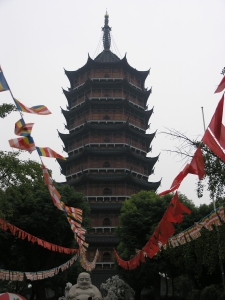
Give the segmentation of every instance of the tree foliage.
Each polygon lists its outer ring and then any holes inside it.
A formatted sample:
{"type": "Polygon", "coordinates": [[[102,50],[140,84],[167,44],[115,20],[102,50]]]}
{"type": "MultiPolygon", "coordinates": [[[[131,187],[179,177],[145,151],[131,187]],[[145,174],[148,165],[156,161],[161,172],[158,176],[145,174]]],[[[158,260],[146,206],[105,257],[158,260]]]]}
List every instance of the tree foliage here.
{"type": "Polygon", "coordinates": [[[15,106],[16,105],[10,104],[2,103],[4,104],[0,105],[0,118],[4,118],[9,114],[12,112],[17,110],[15,106]]]}
{"type": "MultiPolygon", "coordinates": [[[[140,297],[141,290],[145,287],[157,289],[159,279],[159,274],[164,274],[174,282],[174,292],[181,294],[179,288],[183,290],[189,281],[190,283],[189,289],[203,290],[207,285],[221,283],[220,264],[220,256],[225,263],[225,225],[221,225],[218,230],[210,231],[203,229],[201,231],[201,237],[191,242],[175,248],[169,247],[165,250],[162,250],[151,259],[147,258],[145,263],[133,270],[125,270],[117,266],[119,273],[135,291],[137,299],[140,297]],[[220,249],[219,256],[217,250],[220,249]],[[219,247],[218,241],[221,241],[219,247]]],[[[121,226],[119,227],[117,232],[120,242],[117,248],[118,253],[122,259],[129,260],[136,254],[135,249],[142,249],[154,231],[164,214],[171,200],[173,195],[169,194],[159,198],[154,192],[141,191],[140,193],[131,196],[131,198],[125,201],[122,207],[120,221],[121,226]]],[[[201,219],[213,211],[213,204],[197,207],[185,196],[179,193],[179,200],[193,212],[189,215],[185,215],[183,222],[175,225],[176,234],[188,228],[201,219]]]]}
{"type": "MultiPolygon", "coordinates": [[[[52,202],[49,192],[42,178],[42,169],[40,165],[33,161],[23,161],[19,160],[19,153],[14,153],[0,152],[0,176],[1,180],[0,191],[0,207],[1,217],[15,226],[39,238],[54,244],[66,247],[78,247],[66,217],[65,213],[57,209],[52,202]]],[[[68,261],[71,257],[70,255],[54,252],[27,241],[20,239],[8,232],[0,230],[0,267],[7,270],[15,270],[25,272],[32,272],[48,270],[56,267],[68,261]]],[[[83,226],[87,227],[89,223],[89,215],[90,209],[83,194],[75,192],[74,188],[68,185],[53,183],[61,195],[61,199],[66,205],[83,209],[83,226]]],[[[64,274],[60,274],[54,278],[32,282],[33,291],[32,298],[36,295],[36,299],[45,300],[45,295],[44,291],[46,286],[50,286],[56,293],[60,293],[59,287],[65,284],[69,272],[64,272],[64,274]],[[56,278],[61,278],[61,284],[56,278]]],[[[24,286],[21,283],[20,287],[24,286]]]]}
{"type": "Polygon", "coordinates": [[[206,174],[202,180],[198,181],[197,186],[197,193],[199,198],[203,196],[204,187],[206,187],[210,194],[211,199],[217,201],[221,198],[225,197],[225,163],[215,154],[206,146],[203,144],[199,138],[193,139],[188,138],[186,135],[175,130],[167,130],[166,132],[162,132],[178,142],[178,146],[177,146],[172,150],[166,150],[172,153],[179,155],[183,161],[187,161],[189,162],[197,148],[200,144],[202,150],[204,161],[205,170],[206,174]]]}

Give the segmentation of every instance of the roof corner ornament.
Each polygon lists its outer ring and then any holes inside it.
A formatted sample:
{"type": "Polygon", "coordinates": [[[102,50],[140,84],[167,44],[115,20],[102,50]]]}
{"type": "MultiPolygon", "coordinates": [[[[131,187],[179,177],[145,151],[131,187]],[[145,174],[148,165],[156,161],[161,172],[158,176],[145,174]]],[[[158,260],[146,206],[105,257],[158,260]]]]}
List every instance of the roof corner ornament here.
{"type": "Polygon", "coordinates": [[[106,10],[105,19],[105,23],[103,29],[102,27],[103,35],[103,42],[104,50],[109,50],[111,45],[111,37],[110,35],[111,27],[108,26],[109,16],[106,10]]]}

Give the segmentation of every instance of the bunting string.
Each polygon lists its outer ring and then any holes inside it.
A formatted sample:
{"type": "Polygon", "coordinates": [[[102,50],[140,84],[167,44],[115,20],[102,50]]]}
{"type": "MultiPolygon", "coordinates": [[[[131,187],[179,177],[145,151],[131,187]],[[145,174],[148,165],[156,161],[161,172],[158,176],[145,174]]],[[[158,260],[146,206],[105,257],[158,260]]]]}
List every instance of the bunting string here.
{"type": "Polygon", "coordinates": [[[203,228],[208,229],[206,230],[212,231],[215,227],[212,225],[219,226],[225,221],[224,208],[225,207],[221,206],[220,207],[216,209],[216,211],[211,212],[211,213],[199,221],[195,223],[194,224],[194,225],[174,236],[168,239],[168,243],[164,245],[163,246],[165,250],[168,246],[172,247],[176,247],[185,244],[186,242],[190,242],[200,237],[201,235],[200,230],[203,228]]]}
{"type": "Polygon", "coordinates": [[[79,249],[69,248],[64,247],[53,244],[36,237],[26,232],[15,226],[0,218],[0,227],[1,229],[6,231],[8,230],[15,236],[17,236],[17,238],[23,239],[23,240],[27,238],[28,241],[33,243],[37,243],[40,246],[49,250],[67,254],[71,254],[78,253],[79,251],[79,249]]]}
{"type": "Polygon", "coordinates": [[[95,267],[97,259],[99,255],[99,252],[97,248],[95,255],[95,256],[92,262],[90,262],[86,259],[86,255],[85,251],[81,250],[80,253],[80,262],[82,267],[87,271],[92,271],[95,267]]]}
{"type": "MultiPolygon", "coordinates": [[[[82,251],[82,259],[83,265],[88,267],[89,270],[91,270],[95,267],[95,263],[97,258],[97,253],[92,263],[87,262],[85,252],[88,246],[88,245],[85,241],[85,235],[86,230],[81,227],[82,219],[82,210],[75,208],[67,206],[60,200],[61,196],[57,190],[54,186],[52,181],[49,175],[47,170],[43,164],[41,156],[63,159],[67,159],[48,147],[37,147],[34,142],[33,138],[31,134],[34,123],[30,123],[26,124],[23,118],[23,112],[41,115],[47,115],[51,113],[46,106],[42,105],[34,106],[30,108],[26,106],[14,97],[10,88],[8,84],[0,66],[0,92],[9,90],[10,93],[19,113],[20,113],[21,119],[15,123],[15,134],[23,137],[9,140],[10,146],[21,150],[25,150],[31,153],[32,151],[36,150],[38,154],[42,164],[43,171],[44,181],[48,187],[52,200],[55,206],[60,210],[64,211],[67,217],[69,223],[74,234],[74,237],[78,244],[80,248],[79,250],[82,251]]],[[[28,238],[32,240],[41,244],[44,242],[46,247],[55,249],[57,246],[52,244],[52,246],[48,243],[36,238],[29,234],[24,232],[17,229],[18,235],[24,236],[25,233],[28,238]]],[[[65,247],[64,250],[57,248],[58,250],[63,251],[67,251],[65,247]]],[[[16,227],[10,224],[14,231],[16,227]]]]}
{"type": "Polygon", "coordinates": [[[181,223],[183,220],[183,215],[185,212],[189,214],[192,212],[179,201],[177,192],[176,192],[162,218],[151,237],[149,239],[145,246],[140,250],[139,249],[137,253],[131,260],[125,261],[120,258],[118,254],[115,249],[114,251],[118,264],[123,268],[129,270],[135,269],[141,262],[145,262],[145,258],[147,255],[150,259],[159,252],[161,245],[166,244],[169,238],[173,235],[175,231],[174,227],[172,223],[181,223]]]}
{"type": "Polygon", "coordinates": [[[26,278],[29,280],[33,281],[38,280],[42,280],[46,278],[52,277],[56,275],[61,271],[63,272],[71,266],[72,266],[75,261],[77,260],[78,256],[76,253],[72,258],[65,263],[55,268],[49,270],[34,272],[26,272],[14,271],[2,269],[0,269],[0,280],[22,281],[26,278]]]}

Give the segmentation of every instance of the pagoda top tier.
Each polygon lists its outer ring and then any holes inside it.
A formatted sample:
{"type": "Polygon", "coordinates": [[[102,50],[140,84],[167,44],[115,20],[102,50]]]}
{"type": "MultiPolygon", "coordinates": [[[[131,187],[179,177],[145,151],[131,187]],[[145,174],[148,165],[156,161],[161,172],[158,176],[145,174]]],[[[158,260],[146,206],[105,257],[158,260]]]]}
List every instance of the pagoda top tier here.
{"type": "Polygon", "coordinates": [[[107,12],[106,11],[105,18],[105,23],[103,28],[102,26],[103,36],[103,44],[104,50],[93,60],[100,62],[115,62],[120,61],[120,58],[110,51],[111,42],[111,38],[110,34],[111,28],[108,24],[109,20],[109,16],[107,12]]]}

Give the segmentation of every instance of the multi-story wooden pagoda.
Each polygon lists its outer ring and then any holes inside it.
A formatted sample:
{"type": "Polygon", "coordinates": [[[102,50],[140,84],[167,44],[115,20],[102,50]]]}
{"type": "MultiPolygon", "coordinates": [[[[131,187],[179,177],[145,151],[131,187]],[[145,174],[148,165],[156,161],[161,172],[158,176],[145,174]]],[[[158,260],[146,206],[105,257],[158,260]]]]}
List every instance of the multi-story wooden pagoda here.
{"type": "Polygon", "coordinates": [[[59,160],[62,172],[66,177],[67,182],[80,192],[84,193],[91,208],[91,216],[92,228],[86,236],[86,240],[89,244],[87,259],[92,262],[97,248],[100,252],[95,272],[113,268],[113,249],[117,244],[117,240],[114,235],[114,230],[119,224],[120,210],[123,202],[133,194],[143,190],[152,190],[156,191],[161,182],[149,182],[148,177],[153,173],[153,169],[158,157],[145,157],[151,148],[151,143],[156,133],[146,133],[153,109],[147,110],[147,101],[152,91],[145,88],[145,81],[150,71],[138,71],[129,65],[126,58],[121,59],[110,50],[111,39],[110,34],[111,29],[108,24],[108,13],[105,17],[105,24],[103,28],[103,40],[104,50],[94,59],[88,57],[87,64],[75,71],[64,71],[70,82],[70,89],[63,91],[68,102],[67,110],[61,110],[67,122],[68,134],[59,133],[69,157],[66,161],[59,160]]]}

